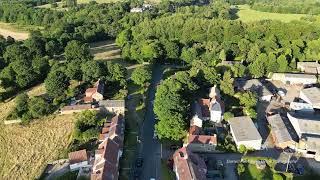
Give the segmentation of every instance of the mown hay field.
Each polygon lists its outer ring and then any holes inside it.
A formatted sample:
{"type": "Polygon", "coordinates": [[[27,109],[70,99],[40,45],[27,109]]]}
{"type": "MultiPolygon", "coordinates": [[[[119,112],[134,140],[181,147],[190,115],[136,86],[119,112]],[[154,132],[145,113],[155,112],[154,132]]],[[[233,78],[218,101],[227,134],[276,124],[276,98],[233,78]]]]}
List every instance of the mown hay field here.
{"type": "MultiPolygon", "coordinates": [[[[71,136],[74,123],[74,117],[71,115],[51,115],[38,120],[36,120],[28,125],[23,126],[18,124],[10,125],[4,125],[3,122],[8,114],[14,107],[14,99],[5,103],[0,103],[0,179],[34,179],[40,176],[46,165],[48,163],[64,156],[67,148],[71,142],[73,136],[71,136]]],[[[28,92],[29,96],[40,95],[44,93],[44,86],[40,85],[32,89],[28,92]]]]}
{"type": "Polygon", "coordinates": [[[303,17],[307,17],[309,15],[303,14],[286,14],[274,13],[264,12],[258,11],[251,9],[249,5],[238,5],[239,12],[236,14],[238,15],[240,20],[244,22],[250,22],[264,20],[278,20],[284,22],[289,22],[295,20],[299,20],[303,17]]]}

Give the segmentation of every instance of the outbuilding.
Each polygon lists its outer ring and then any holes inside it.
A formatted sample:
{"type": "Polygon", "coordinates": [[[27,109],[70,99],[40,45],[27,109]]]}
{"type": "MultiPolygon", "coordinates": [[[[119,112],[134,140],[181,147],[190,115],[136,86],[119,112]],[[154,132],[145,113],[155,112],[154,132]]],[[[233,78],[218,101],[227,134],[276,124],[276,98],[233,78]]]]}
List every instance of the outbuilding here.
{"type": "Polygon", "coordinates": [[[262,138],[250,117],[246,116],[243,116],[239,117],[235,117],[228,120],[230,127],[231,133],[236,144],[238,148],[242,145],[243,145],[247,148],[258,150],[262,149],[261,148],[262,138]]]}

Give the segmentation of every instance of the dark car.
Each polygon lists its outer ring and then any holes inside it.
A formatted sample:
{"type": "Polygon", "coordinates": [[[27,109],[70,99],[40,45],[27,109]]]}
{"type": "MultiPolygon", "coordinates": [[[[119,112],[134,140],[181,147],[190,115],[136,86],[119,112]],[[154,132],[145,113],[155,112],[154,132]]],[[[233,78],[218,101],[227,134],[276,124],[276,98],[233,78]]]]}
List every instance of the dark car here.
{"type": "Polygon", "coordinates": [[[134,174],[134,178],[135,180],[139,180],[140,179],[141,171],[140,169],[135,169],[134,174]]]}
{"type": "Polygon", "coordinates": [[[139,168],[143,166],[143,158],[139,157],[135,160],[137,161],[135,163],[136,167],[138,167],[139,168]]]}

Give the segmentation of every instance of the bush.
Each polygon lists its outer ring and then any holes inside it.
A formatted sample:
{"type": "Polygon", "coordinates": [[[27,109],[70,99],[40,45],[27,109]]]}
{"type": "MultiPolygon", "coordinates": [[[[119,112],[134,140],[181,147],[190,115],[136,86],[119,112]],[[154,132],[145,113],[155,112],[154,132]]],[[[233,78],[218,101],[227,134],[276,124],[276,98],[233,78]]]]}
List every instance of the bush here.
{"type": "Polygon", "coordinates": [[[245,167],[243,163],[239,163],[237,167],[237,169],[238,175],[239,175],[245,172],[245,167]]]}
{"type": "Polygon", "coordinates": [[[274,173],[273,176],[273,180],[283,180],[283,178],[280,174],[274,173]]]}

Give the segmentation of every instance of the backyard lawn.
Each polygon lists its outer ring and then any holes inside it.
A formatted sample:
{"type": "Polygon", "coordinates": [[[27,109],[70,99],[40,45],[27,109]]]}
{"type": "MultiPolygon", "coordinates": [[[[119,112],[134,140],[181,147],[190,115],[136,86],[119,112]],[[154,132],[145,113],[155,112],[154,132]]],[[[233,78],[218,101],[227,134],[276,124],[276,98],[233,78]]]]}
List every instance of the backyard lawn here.
{"type": "Polygon", "coordinates": [[[295,20],[299,20],[303,17],[307,17],[309,15],[303,14],[285,14],[273,13],[257,11],[252,9],[250,9],[249,5],[238,5],[239,11],[237,14],[238,15],[240,20],[244,22],[249,22],[262,20],[266,20],[268,19],[273,20],[277,20],[285,22],[289,22],[295,20]]]}

